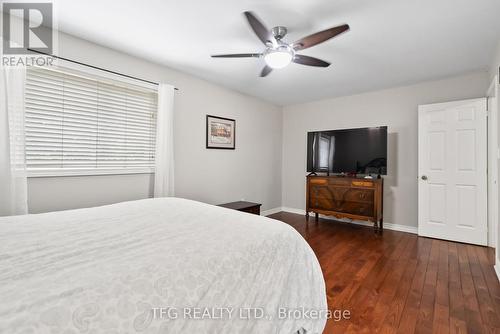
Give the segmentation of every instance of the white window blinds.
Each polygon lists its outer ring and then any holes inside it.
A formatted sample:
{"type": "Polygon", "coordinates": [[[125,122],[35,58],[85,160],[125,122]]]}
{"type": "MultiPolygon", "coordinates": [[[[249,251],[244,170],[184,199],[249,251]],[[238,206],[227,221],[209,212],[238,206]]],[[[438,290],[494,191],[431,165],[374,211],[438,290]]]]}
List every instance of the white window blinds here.
{"type": "Polygon", "coordinates": [[[90,76],[82,76],[71,73],[41,68],[29,67],[27,71],[27,78],[25,98],[26,110],[26,161],[28,170],[34,173],[63,174],[77,173],[81,171],[92,174],[124,172],[153,171],[154,161],[157,102],[157,91],[122,82],[90,76]]]}

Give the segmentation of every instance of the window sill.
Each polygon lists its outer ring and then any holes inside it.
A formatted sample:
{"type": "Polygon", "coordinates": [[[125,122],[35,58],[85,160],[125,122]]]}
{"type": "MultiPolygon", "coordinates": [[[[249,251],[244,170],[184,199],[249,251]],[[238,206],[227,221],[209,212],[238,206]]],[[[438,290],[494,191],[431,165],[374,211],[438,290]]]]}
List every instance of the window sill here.
{"type": "Polygon", "coordinates": [[[154,173],[154,168],[135,168],[133,169],[71,169],[63,170],[59,169],[55,170],[48,169],[44,170],[27,170],[27,178],[50,177],[56,177],[79,176],[89,176],[112,175],[141,174],[150,174],[154,173]]]}

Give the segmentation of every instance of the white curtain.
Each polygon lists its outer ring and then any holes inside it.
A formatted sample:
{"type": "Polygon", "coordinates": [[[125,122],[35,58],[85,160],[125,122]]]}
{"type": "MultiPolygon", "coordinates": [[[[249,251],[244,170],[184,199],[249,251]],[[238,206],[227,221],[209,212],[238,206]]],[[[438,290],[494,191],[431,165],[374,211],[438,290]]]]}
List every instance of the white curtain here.
{"type": "Polygon", "coordinates": [[[24,96],[26,76],[26,72],[24,67],[4,67],[0,69],[0,188],[0,216],[27,214],[27,180],[25,160],[24,104],[24,96]]]}
{"type": "Polygon", "coordinates": [[[174,128],[173,124],[174,112],[174,87],[170,85],[160,83],[158,89],[158,100],[157,123],[156,141],[155,168],[154,197],[167,197],[174,196],[174,153],[173,132],[174,128]]]}

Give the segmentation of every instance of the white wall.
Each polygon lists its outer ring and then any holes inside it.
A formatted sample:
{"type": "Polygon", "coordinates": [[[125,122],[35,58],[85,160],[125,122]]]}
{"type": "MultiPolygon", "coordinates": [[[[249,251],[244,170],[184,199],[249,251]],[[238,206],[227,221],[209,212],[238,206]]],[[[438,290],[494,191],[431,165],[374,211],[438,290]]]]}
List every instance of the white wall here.
{"type": "Polygon", "coordinates": [[[496,75],[499,74],[500,62],[500,42],[499,42],[496,49],[496,52],[493,59],[491,63],[490,70],[490,78],[492,78],[496,75]]]}
{"type": "Polygon", "coordinates": [[[29,207],[30,213],[62,210],[76,208],[98,206],[111,203],[132,200],[150,197],[152,194],[152,187],[154,179],[153,174],[133,174],[129,175],[110,175],[88,176],[55,177],[49,178],[32,178],[28,179],[28,185],[29,207]]]}
{"type": "Polygon", "coordinates": [[[385,178],[384,193],[384,220],[388,223],[417,227],[417,105],[480,97],[484,97],[490,80],[487,71],[464,75],[443,80],[350,96],[285,107],[283,111],[283,206],[298,209],[305,209],[306,142],[306,135],[308,131],[385,125],[389,126],[388,151],[388,174],[385,178]]]}
{"type": "MultiPolygon", "coordinates": [[[[263,203],[263,210],[281,206],[281,163],[282,113],[281,108],[259,100],[215,85],[189,75],[82,40],[60,33],[58,53],[60,56],[150,80],[170,83],[181,89],[176,92],[175,109],[175,179],[176,195],[213,204],[243,199],[263,203]],[[205,114],[209,114],[236,119],[236,150],[205,150],[205,114]]],[[[99,205],[150,197],[152,193],[153,176],[148,174],[133,175],[95,176],[48,178],[30,178],[28,183],[29,199],[29,211],[33,213],[99,205]]]]}

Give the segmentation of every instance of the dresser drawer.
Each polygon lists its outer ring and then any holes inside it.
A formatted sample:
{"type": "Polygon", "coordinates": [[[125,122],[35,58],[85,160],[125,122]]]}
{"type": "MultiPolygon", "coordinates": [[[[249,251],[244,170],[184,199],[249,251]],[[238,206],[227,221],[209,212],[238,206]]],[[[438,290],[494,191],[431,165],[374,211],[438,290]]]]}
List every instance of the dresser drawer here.
{"type": "Polygon", "coordinates": [[[317,197],[320,197],[334,201],[338,201],[342,202],[346,201],[355,202],[363,202],[374,203],[374,190],[370,189],[365,189],[344,187],[340,186],[339,187],[327,186],[310,186],[310,198],[313,199],[317,197]]]}
{"type": "Polygon", "coordinates": [[[353,202],[347,201],[333,201],[327,198],[321,197],[316,197],[310,201],[310,207],[313,209],[317,209],[327,211],[332,211],[336,212],[362,216],[372,217],[374,214],[374,204],[372,203],[353,202]]]}
{"type": "Polygon", "coordinates": [[[345,201],[367,203],[373,203],[374,201],[374,190],[368,189],[360,189],[352,188],[346,193],[345,200],[345,201]]]}
{"type": "Polygon", "coordinates": [[[355,180],[354,182],[353,180],[351,185],[354,187],[367,187],[372,188],[374,187],[374,183],[371,181],[359,180],[355,180]]]}
{"type": "Polygon", "coordinates": [[[334,197],[334,195],[329,187],[325,186],[317,185],[311,185],[310,188],[310,194],[311,198],[319,197],[323,197],[332,200],[334,197]]]}
{"type": "Polygon", "coordinates": [[[373,216],[374,211],[374,207],[373,203],[346,202],[340,203],[336,202],[338,203],[334,203],[333,208],[334,211],[350,214],[354,215],[369,216],[369,217],[373,216]]]}
{"type": "Polygon", "coordinates": [[[338,186],[343,186],[350,187],[351,185],[351,181],[350,179],[338,178],[330,178],[328,183],[331,185],[338,186]]]}
{"type": "Polygon", "coordinates": [[[310,201],[310,207],[312,208],[324,210],[334,210],[335,206],[334,200],[333,202],[331,198],[329,198],[322,196],[311,196],[310,201]]]}
{"type": "Polygon", "coordinates": [[[310,177],[309,179],[309,183],[312,185],[328,185],[328,179],[326,178],[314,177],[310,177]]]}
{"type": "Polygon", "coordinates": [[[350,202],[346,202],[343,207],[341,211],[342,212],[351,214],[356,215],[371,217],[375,216],[374,215],[374,207],[373,203],[368,203],[350,202]]]}

